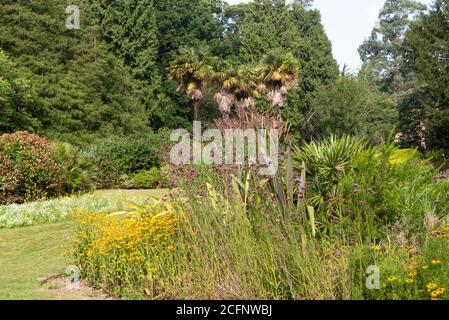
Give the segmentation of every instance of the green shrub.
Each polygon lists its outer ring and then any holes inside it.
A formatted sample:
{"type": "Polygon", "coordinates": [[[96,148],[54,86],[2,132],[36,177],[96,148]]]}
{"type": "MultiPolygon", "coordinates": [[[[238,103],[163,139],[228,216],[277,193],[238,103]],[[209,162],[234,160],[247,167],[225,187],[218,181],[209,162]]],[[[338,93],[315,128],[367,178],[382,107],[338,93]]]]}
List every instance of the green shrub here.
{"type": "Polygon", "coordinates": [[[314,106],[317,115],[314,119],[314,129],[319,131],[320,136],[327,137],[333,134],[340,135],[346,134],[363,137],[371,141],[376,142],[381,140],[386,137],[393,128],[397,118],[397,112],[391,100],[386,94],[380,92],[361,76],[342,76],[336,82],[332,82],[330,86],[322,88],[315,96],[314,106]]]}
{"type": "Polygon", "coordinates": [[[109,188],[120,185],[119,177],[125,175],[130,176],[142,171],[149,170],[154,167],[159,167],[161,164],[160,156],[161,152],[161,145],[164,138],[164,134],[152,134],[143,136],[110,137],[110,138],[98,140],[85,152],[96,168],[99,188],[109,188]]]}
{"type": "Polygon", "coordinates": [[[62,143],[60,142],[55,144],[55,149],[57,157],[57,161],[64,171],[66,175],[67,179],[65,183],[65,191],[68,193],[72,193],[82,191],[90,191],[94,189],[95,185],[95,173],[92,162],[76,147],[67,143],[62,143]]]}
{"type": "Polygon", "coordinates": [[[134,188],[132,180],[132,176],[130,176],[126,174],[123,174],[118,177],[116,182],[115,184],[115,188],[122,189],[130,189],[128,190],[134,189],[134,188]]]}
{"type": "Polygon", "coordinates": [[[149,170],[143,171],[134,175],[131,181],[132,188],[139,189],[153,189],[159,187],[163,185],[162,181],[162,177],[161,170],[157,168],[152,168],[149,170]]]}
{"type": "Polygon", "coordinates": [[[371,241],[381,238],[386,226],[401,221],[403,222],[398,232],[404,232],[406,236],[415,235],[424,226],[426,213],[433,212],[439,219],[449,215],[448,199],[449,179],[435,179],[439,172],[425,161],[421,161],[419,152],[412,149],[400,150],[390,143],[383,143],[375,147],[366,145],[359,140],[348,137],[338,138],[332,137],[326,140],[307,145],[295,152],[295,166],[298,171],[304,163],[307,171],[307,199],[315,207],[320,225],[321,232],[371,241]]]}
{"type": "Polygon", "coordinates": [[[17,133],[0,136],[0,203],[20,203],[32,201],[38,199],[94,189],[94,170],[89,160],[81,154],[77,148],[66,143],[54,143],[48,140],[26,132],[15,132],[17,133]]]}
{"type": "Polygon", "coordinates": [[[391,164],[403,164],[413,159],[420,159],[421,155],[419,151],[415,149],[395,149],[391,156],[389,160],[391,164]]]}
{"type": "Polygon", "coordinates": [[[445,170],[449,170],[449,150],[441,149],[437,150],[435,150],[430,152],[426,154],[427,158],[433,163],[435,167],[440,168],[444,171],[445,170]]]}
{"type": "Polygon", "coordinates": [[[58,195],[65,192],[66,187],[67,175],[63,167],[58,164],[55,146],[52,142],[48,140],[27,132],[17,132],[13,134],[0,135],[0,204],[13,203],[21,203],[30,201],[45,197],[50,197],[58,195]]]}

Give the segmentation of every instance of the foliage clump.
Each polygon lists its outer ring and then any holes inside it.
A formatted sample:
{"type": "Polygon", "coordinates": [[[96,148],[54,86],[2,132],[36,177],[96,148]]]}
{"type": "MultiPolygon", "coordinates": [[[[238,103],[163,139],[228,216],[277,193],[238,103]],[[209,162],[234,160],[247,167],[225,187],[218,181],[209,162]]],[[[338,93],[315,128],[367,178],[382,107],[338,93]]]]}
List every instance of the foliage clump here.
{"type": "MultiPolygon", "coordinates": [[[[258,166],[224,167],[191,166],[172,168],[172,174],[178,188],[155,206],[151,203],[139,208],[141,214],[126,216],[143,224],[146,219],[145,211],[163,219],[169,211],[177,220],[176,228],[163,243],[143,243],[132,235],[130,249],[134,249],[134,243],[140,243],[136,253],[127,253],[118,260],[117,254],[124,252],[113,243],[106,245],[106,253],[87,252],[109,233],[84,233],[85,226],[81,224],[74,256],[83,268],[86,278],[93,284],[109,290],[113,287],[123,296],[142,298],[237,299],[442,299],[447,297],[448,282],[446,278],[448,257],[447,236],[448,198],[449,181],[411,150],[403,152],[387,141],[373,147],[361,139],[332,137],[324,141],[305,145],[290,152],[288,148],[281,158],[278,172],[272,177],[261,176],[258,166]],[[369,290],[366,286],[367,269],[371,266],[377,266],[381,269],[379,290],[369,290]],[[108,266],[108,273],[95,262],[93,269],[90,261],[98,261],[108,266]],[[428,283],[436,283],[428,290],[428,283]]],[[[101,225],[108,229],[110,216],[101,225]]],[[[113,230],[126,228],[127,221],[113,230]]],[[[159,224],[152,221],[153,228],[159,224]]]]}
{"type": "Polygon", "coordinates": [[[140,172],[148,170],[154,167],[159,168],[162,164],[162,154],[168,151],[163,147],[168,139],[165,130],[158,133],[154,133],[146,135],[117,136],[113,136],[95,141],[86,151],[86,156],[92,163],[96,171],[94,178],[98,187],[102,188],[121,187],[120,179],[126,176],[132,176],[140,172]]]}
{"type": "Polygon", "coordinates": [[[175,248],[174,238],[181,216],[175,213],[170,205],[164,202],[153,200],[145,206],[137,207],[135,213],[121,214],[112,214],[108,215],[91,213],[81,210],[75,212],[74,217],[79,226],[73,257],[81,268],[83,277],[94,286],[100,286],[106,291],[114,295],[133,297],[138,297],[143,294],[136,292],[136,288],[144,288],[144,293],[153,294],[157,289],[157,281],[161,266],[160,261],[169,259],[175,248]]]}
{"type": "Polygon", "coordinates": [[[0,136],[0,204],[19,202],[25,202],[47,197],[55,196],[65,191],[66,173],[63,169],[57,162],[55,146],[51,141],[33,134],[25,132],[17,132],[13,134],[5,134],[0,136]]]}

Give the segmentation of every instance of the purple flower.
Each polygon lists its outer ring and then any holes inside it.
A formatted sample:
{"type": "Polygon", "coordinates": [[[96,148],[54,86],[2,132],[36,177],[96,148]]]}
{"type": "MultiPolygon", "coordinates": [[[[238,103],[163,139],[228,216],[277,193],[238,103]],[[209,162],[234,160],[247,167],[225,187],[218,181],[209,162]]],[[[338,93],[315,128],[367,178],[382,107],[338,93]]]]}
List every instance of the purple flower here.
{"type": "Polygon", "coordinates": [[[359,190],[358,189],[354,189],[353,193],[356,194],[360,193],[359,192],[359,190]]]}
{"type": "Polygon", "coordinates": [[[434,180],[444,180],[449,178],[449,172],[444,172],[446,173],[443,173],[437,176],[433,177],[434,180]]]}
{"type": "Polygon", "coordinates": [[[339,223],[340,221],[340,219],[339,218],[334,216],[332,219],[332,222],[334,225],[339,223]]]}
{"type": "Polygon", "coordinates": [[[355,183],[354,182],[353,187],[357,189],[359,186],[359,184],[355,183]]]}
{"type": "Polygon", "coordinates": [[[187,171],[185,174],[185,178],[189,180],[195,180],[199,175],[199,173],[195,170],[192,169],[192,170],[187,171]]]}
{"type": "Polygon", "coordinates": [[[438,205],[442,203],[442,201],[440,200],[435,200],[433,203],[436,205],[438,205]]]}

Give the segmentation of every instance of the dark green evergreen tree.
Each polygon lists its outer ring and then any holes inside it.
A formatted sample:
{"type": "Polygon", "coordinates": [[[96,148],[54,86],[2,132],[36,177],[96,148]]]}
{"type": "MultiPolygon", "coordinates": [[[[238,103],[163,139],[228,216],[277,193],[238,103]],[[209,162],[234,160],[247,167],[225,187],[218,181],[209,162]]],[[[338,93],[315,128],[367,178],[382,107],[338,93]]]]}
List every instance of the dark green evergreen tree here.
{"type": "MultiPolygon", "coordinates": [[[[213,54],[220,56],[223,43],[223,29],[219,19],[221,15],[222,5],[221,0],[154,0],[157,21],[159,45],[158,56],[158,62],[161,78],[158,94],[160,101],[160,107],[149,113],[153,120],[151,123],[153,127],[165,126],[170,127],[188,127],[190,122],[193,118],[193,111],[185,94],[177,92],[176,84],[172,81],[168,81],[168,68],[170,61],[174,60],[182,47],[198,47],[205,46],[209,47],[213,54]]],[[[212,114],[215,107],[212,97],[206,96],[201,104],[206,115],[212,114]]],[[[204,116],[201,120],[207,120],[204,116]]]]}
{"type": "MultiPolygon", "coordinates": [[[[418,128],[424,126],[424,134],[426,138],[426,146],[430,149],[442,148],[449,149],[449,29],[449,4],[447,0],[436,0],[428,13],[422,15],[411,27],[407,33],[402,48],[404,56],[403,70],[405,74],[414,74],[418,81],[419,85],[407,98],[401,106],[401,129],[405,132],[416,132],[418,128]]],[[[414,137],[416,143],[416,133],[414,137]]]]}
{"type": "Polygon", "coordinates": [[[162,85],[163,79],[163,71],[161,72],[158,63],[158,54],[159,46],[156,13],[153,0],[122,0],[118,1],[106,0],[91,0],[93,10],[95,13],[105,34],[106,40],[111,43],[114,53],[121,57],[126,65],[130,67],[133,77],[137,80],[141,93],[140,97],[148,112],[149,116],[149,124],[154,128],[158,128],[164,126],[176,126],[176,119],[173,119],[176,113],[172,110],[168,112],[169,116],[164,118],[164,113],[170,105],[167,101],[162,85]],[[172,119],[168,118],[172,115],[172,119]]]}
{"type": "Polygon", "coordinates": [[[80,0],[70,4],[78,5],[81,10],[81,30],[67,30],[66,25],[67,16],[66,11],[67,3],[56,0],[35,0],[15,2],[0,1],[0,45],[12,58],[20,68],[25,68],[31,74],[30,79],[36,90],[40,102],[45,113],[41,120],[44,133],[52,138],[61,139],[75,143],[83,143],[95,138],[115,134],[125,134],[146,131],[146,114],[143,107],[136,98],[139,94],[133,81],[123,63],[108,51],[108,47],[103,40],[102,32],[91,16],[88,4],[80,0]]]}
{"type": "Polygon", "coordinates": [[[293,4],[290,12],[295,26],[298,30],[300,35],[300,39],[298,39],[298,50],[294,53],[296,57],[300,62],[301,68],[300,80],[296,98],[293,95],[289,103],[292,104],[291,113],[296,113],[292,122],[298,128],[299,123],[302,129],[310,128],[313,130],[312,123],[307,123],[313,114],[314,110],[313,102],[315,97],[323,87],[333,84],[338,77],[338,65],[332,54],[332,45],[326,34],[321,21],[321,13],[317,10],[307,10],[303,7],[299,5],[293,4]]]}
{"type": "Polygon", "coordinates": [[[240,63],[240,56],[242,25],[247,11],[250,7],[250,5],[246,3],[242,3],[235,5],[230,5],[225,3],[223,8],[223,12],[221,18],[221,23],[223,27],[223,37],[219,54],[221,57],[235,64],[240,63]]]}
{"type": "Polygon", "coordinates": [[[255,0],[249,4],[242,23],[241,30],[241,39],[240,58],[243,62],[252,63],[258,63],[262,57],[274,49],[281,49],[296,53],[299,49],[299,42],[301,38],[299,31],[290,15],[289,9],[284,0],[255,0]]]}
{"type": "Polygon", "coordinates": [[[217,16],[221,15],[222,5],[221,0],[154,0],[157,20],[159,45],[159,59],[164,67],[168,66],[169,62],[173,60],[181,47],[194,47],[207,45],[211,50],[213,54],[218,55],[223,32],[223,28],[217,16]]]}
{"type": "MultiPolygon", "coordinates": [[[[332,47],[321,22],[321,16],[318,10],[307,10],[303,5],[295,3],[289,7],[284,0],[258,0],[248,5],[247,11],[243,20],[241,30],[241,60],[251,62],[258,62],[259,58],[274,48],[279,48],[292,53],[298,59],[301,66],[300,71],[298,89],[291,92],[282,112],[283,118],[291,123],[294,134],[307,133],[302,131],[313,131],[313,125],[310,121],[310,117],[313,113],[313,98],[319,89],[334,82],[338,76],[338,66],[332,54],[332,47]]],[[[263,105],[264,109],[268,107],[258,98],[259,105],[263,105]]]]}
{"type": "Polygon", "coordinates": [[[41,128],[39,119],[42,111],[37,99],[34,89],[24,73],[6,56],[4,52],[0,48],[0,133],[8,133],[23,130],[27,130],[33,132],[41,128]]]}

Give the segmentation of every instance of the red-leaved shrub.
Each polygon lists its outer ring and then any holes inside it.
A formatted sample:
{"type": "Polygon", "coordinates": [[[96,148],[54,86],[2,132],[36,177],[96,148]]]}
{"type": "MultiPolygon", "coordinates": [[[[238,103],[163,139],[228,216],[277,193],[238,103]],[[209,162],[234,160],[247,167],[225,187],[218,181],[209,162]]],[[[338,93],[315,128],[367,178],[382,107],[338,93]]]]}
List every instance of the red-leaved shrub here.
{"type": "Polygon", "coordinates": [[[15,132],[17,133],[0,135],[0,204],[15,203],[21,203],[48,197],[56,196],[64,192],[65,184],[67,178],[65,172],[56,160],[55,146],[52,142],[37,135],[26,132],[15,132]]]}

